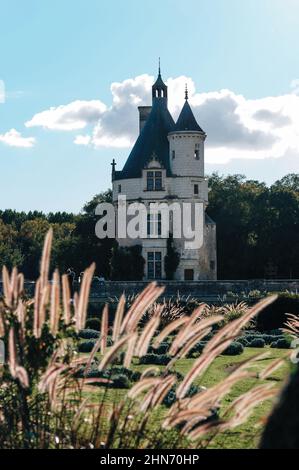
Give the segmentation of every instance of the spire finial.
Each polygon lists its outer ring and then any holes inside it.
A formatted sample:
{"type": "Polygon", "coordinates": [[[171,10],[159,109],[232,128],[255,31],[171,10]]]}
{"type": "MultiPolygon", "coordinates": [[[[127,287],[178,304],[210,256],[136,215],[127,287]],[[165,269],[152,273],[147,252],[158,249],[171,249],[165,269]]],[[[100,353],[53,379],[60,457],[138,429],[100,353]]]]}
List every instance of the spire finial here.
{"type": "Polygon", "coordinates": [[[185,100],[188,100],[188,87],[186,82],[185,87],[185,100]]]}
{"type": "Polygon", "coordinates": [[[161,76],[161,61],[159,56],[159,62],[158,75],[161,76]]]}

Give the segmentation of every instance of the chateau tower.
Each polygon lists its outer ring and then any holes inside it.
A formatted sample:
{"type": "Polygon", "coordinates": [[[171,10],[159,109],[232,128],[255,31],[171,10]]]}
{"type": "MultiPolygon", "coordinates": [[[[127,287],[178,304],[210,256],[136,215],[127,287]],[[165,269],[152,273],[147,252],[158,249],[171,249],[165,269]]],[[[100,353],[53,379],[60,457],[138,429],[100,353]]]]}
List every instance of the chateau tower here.
{"type": "MultiPolygon", "coordinates": [[[[208,204],[208,182],[204,174],[204,148],[206,135],[197,122],[188,101],[188,90],[185,91],[185,102],[178,119],[175,123],[168,109],[168,89],[162,78],[159,65],[158,77],[152,88],[152,106],[139,106],[140,134],[121,172],[113,170],[112,178],[113,182],[113,200],[116,206],[119,195],[126,195],[127,202],[142,202],[147,206],[153,202],[165,202],[169,205],[176,201],[180,204],[198,202],[202,203],[205,211],[208,204]]],[[[174,248],[179,255],[180,261],[173,278],[180,280],[216,279],[216,225],[205,212],[203,224],[203,245],[197,249],[186,249],[182,239],[173,238],[174,248]]],[[[165,278],[165,268],[164,261],[167,253],[168,237],[163,237],[159,230],[160,219],[158,215],[148,216],[148,236],[139,240],[123,239],[118,240],[120,246],[142,245],[142,254],[146,262],[144,279],[158,279],[165,278]],[[153,231],[157,230],[156,237],[151,237],[153,231]]]]}

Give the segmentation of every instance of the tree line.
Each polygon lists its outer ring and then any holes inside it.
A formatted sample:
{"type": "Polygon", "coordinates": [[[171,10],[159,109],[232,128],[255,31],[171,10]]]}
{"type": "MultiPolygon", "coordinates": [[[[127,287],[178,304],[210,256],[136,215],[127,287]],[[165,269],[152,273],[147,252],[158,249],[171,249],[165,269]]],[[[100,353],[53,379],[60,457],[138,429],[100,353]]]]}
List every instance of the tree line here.
{"type": "MultiPolygon", "coordinates": [[[[210,187],[208,213],[217,224],[218,279],[281,278],[299,278],[299,174],[290,174],[277,181],[269,187],[258,181],[246,179],[243,175],[221,176],[215,173],[210,176],[209,183],[210,187]]],[[[128,272],[128,253],[117,256],[117,243],[112,239],[99,240],[95,235],[95,226],[97,219],[95,215],[95,208],[99,202],[112,202],[111,189],[97,195],[85,205],[79,215],[63,212],[45,214],[41,212],[33,211],[28,213],[11,210],[0,211],[0,266],[4,264],[10,269],[15,265],[24,272],[27,279],[37,279],[42,244],[46,232],[52,225],[54,232],[54,241],[52,261],[53,268],[57,266],[62,273],[71,267],[78,275],[94,260],[97,266],[97,274],[109,278],[119,278],[128,272]],[[125,266],[121,266],[122,258],[125,266]]],[[[134,270],[129,276],[134,279],[134,270]]]]}

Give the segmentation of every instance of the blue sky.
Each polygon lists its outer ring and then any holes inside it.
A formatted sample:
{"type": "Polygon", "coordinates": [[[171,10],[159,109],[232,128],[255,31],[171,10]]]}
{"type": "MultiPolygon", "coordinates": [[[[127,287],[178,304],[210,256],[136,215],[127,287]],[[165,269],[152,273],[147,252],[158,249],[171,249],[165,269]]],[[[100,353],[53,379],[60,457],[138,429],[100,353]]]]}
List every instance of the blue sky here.
{"type": "Polygon", "coordinates": [[[178,93],[186,80],[192,89],[190,99],[201,125],[204,121],[206,132],[211,135],[210,146],[207,151],[207,173],[216,170],[224,174],[237,172],[269,183],[289,172],[299,171],[296,140],[299,121],[297,117],[299,66],[297,50],[299,37],[299,2],[295,0],[184,0],[125,0],[59,0],[0,0],[0,78],[5,84],[5,102],[0,103],[0,163],[1,167],[0,208],[35,209],[47,211],[66,210],[78,212],[87,200],[110,185],[111,158],[115,157],[121,169],[136,134],[138,117],[136,105],[147,100],[151,76],[156,75],[158,56],[161,56],[163,77],[169,81],[174,116],[181,105],[178,93]],[[113,93],[110,88],[112,83],[122,84],[113,93]],[[71,125],[64,124],[75,109],[71,125]],[[39,114],[55,107],[55,113],[39,114]],[[122,106],[112,101],[121,96],[122,106]],[[133,87],[137,94],[133,99],[130,93],[133,87]],[[123,138],[115,146],[115,138],[123,138]],[[57,118],[57,108],[62,112],[57,118]]]}

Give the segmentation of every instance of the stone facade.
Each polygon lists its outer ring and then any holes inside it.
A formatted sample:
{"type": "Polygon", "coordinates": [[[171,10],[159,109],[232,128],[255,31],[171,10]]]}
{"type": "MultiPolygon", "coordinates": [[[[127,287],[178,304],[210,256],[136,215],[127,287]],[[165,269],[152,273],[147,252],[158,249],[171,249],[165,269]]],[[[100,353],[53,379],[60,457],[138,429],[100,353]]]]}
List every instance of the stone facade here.
{"type": "MultiPolygon", "coordinates": [[[[175,280],[215,280],[217,276],[216,237],[216,225],[205,212],[208,205],[208,183],[204,173],[204,148],[206,135],[196,122],[188,101],[186,92],[185,103],[176,125],[167,109],[167,88],[163,81],[159,72],[158,78],[153,87],[153,107],[145,106],[139,107],[140,129],[140,134],[134,147],[122,171],[117,171],[113,168],[112,178],[113,186],[113,201],[118,210],[118,196],[126,196],[128,203],[141,202],[147,206],[151,203],[165,203],[169,206],[176,203],[182,208],[184,203],[201,203],[204,211],[202,225],[200,229],[203,234],[203,243],[201,247],[194,249],[186,248],[185,237],[173,238],[173,245],[180,257],[179,265],[174,275],[175,280]]],[[[142,244],[142,254],[146,262],[144,279],[165,279],[164,259],[167,253],[167,240],[174,227],[170,226],[167,235],[159,233],[155,239],[149,235],[138,240],[127,238],[118,238],[119,246],[128,246],[138,244],[142,244]]]]}

